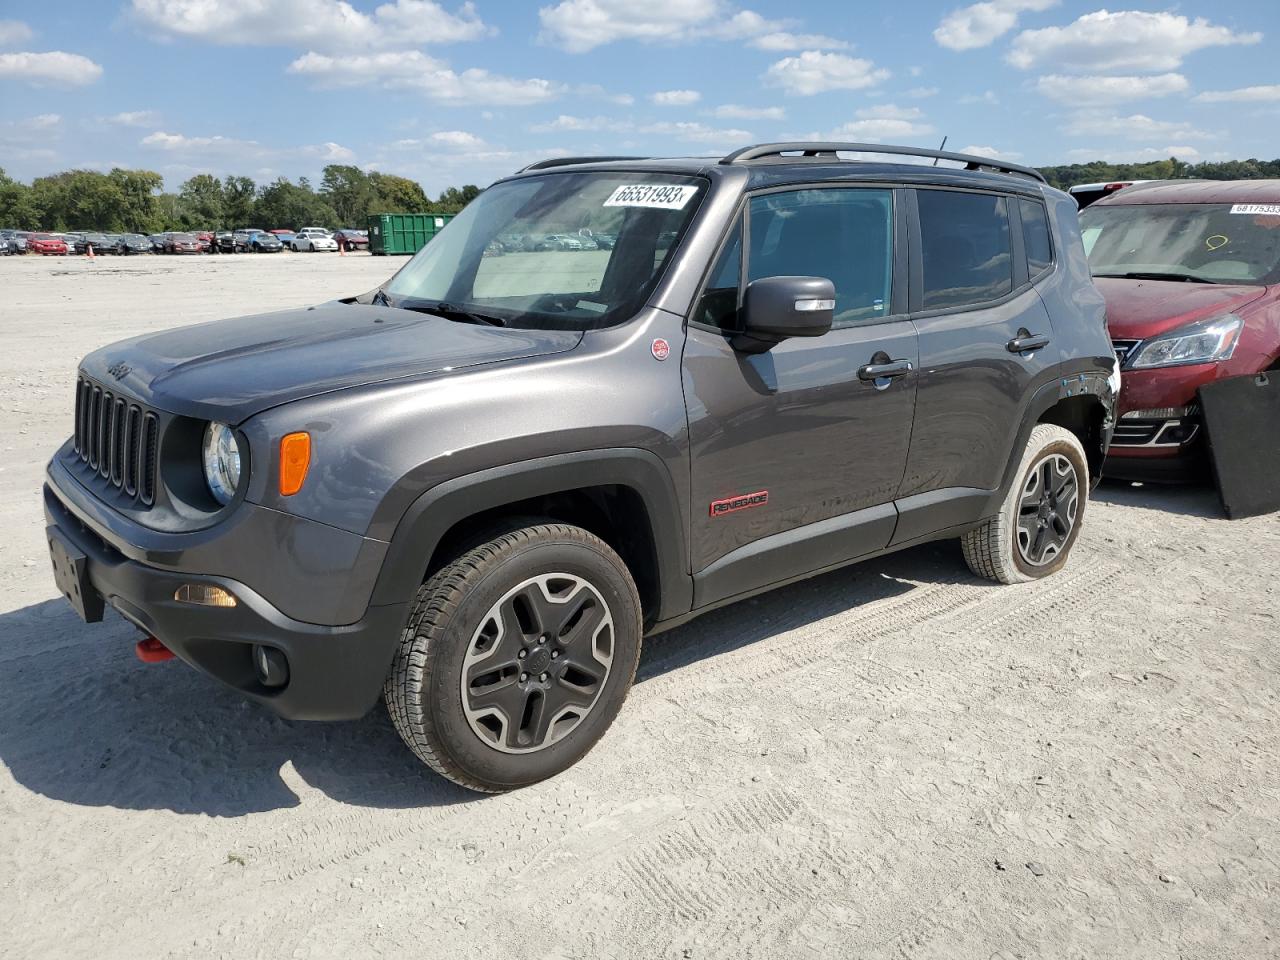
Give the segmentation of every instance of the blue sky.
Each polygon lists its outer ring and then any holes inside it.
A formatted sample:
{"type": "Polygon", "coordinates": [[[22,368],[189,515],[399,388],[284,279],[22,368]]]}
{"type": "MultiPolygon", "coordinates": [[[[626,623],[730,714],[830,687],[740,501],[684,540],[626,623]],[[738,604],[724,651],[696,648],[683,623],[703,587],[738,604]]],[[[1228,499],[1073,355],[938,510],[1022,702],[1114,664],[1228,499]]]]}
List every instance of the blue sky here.
{"type": "Polygon", "coordinates": [[[161,171],[171,189],[195,172],[242,173],[256,178],[315,176],[327,162],[344,162],[411,176],[433,193],[451,184],[486,183],[542,156],[579,153],[714,154],[751,142],[814,136],[935,146],[945,133],[949,148],[990,152],[1031,164],[1180,157],[1189,160],[1280,156],[1280,3],[1276,0],[1188,1],[1172,5],[1126,2],[1113,9],[1069,0],[861,3],[850,0],[477,0],[464,4],[426,0],[0,0],[0,166],[21,180],[69,167],[141,167],[161,171]]]}

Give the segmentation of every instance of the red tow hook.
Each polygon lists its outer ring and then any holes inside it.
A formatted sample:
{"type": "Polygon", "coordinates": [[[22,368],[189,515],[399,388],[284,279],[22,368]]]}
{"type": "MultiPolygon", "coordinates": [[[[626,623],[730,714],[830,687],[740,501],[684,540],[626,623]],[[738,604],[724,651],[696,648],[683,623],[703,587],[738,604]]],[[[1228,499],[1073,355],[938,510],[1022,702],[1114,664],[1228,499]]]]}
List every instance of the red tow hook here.
{"type": "Polygon", "coordinates": [[[135,653],[139,660],[145,663],[157,663],[166,661],[174,658],[175,654],[160,641],[154,637],[146,637],[136,642],[135,653]]]}

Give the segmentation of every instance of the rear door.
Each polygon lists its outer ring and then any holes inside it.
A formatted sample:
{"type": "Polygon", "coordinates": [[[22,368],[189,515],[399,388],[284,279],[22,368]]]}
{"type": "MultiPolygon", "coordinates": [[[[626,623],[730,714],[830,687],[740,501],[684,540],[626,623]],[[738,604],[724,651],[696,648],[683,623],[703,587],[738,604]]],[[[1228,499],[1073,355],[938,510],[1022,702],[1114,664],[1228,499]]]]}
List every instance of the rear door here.
{"type": "MultiPolygon", "coordinates": [[[[998,193],[922,187],[909,192],[915,228],[912,232],[911,315],[919,335],[920,364],[914,429],[903,482],[898,495],[902,517],[893,541],[899,544],[953,525],[978,519],[991,494],[1000,485],[1026,407],[1036,388],[1054,377],[1059,353],[1048,314],[1032,283],[1024,247],[1022,203],[1032,204],[1042,220],[1033,224],[1037,251],[1049,243],[1043,203],[998,193]]],[[[1052,264],[1037,263],[1036,270],[1042,273],[1052,264]]]]}
{"type": "Polygon", "coordinates": [[[905,470],[916,388],[917,335],[906,315],[906,244],[901,195],[890,188],[790,188],[752,196],[717,259],[689,325],[682,367],[691,441],[692,559],[699,605],[885,547],[897,515],[892,504],[905,470]],[[833,280],[837,295],[834,329],[820,338],[792,338],[757,356],[735,352],[731,344],[744,285],[765,276],[819,276],[833,280]],[[860,380],[860,368],[901,360],[899,376],[860,380]]]}

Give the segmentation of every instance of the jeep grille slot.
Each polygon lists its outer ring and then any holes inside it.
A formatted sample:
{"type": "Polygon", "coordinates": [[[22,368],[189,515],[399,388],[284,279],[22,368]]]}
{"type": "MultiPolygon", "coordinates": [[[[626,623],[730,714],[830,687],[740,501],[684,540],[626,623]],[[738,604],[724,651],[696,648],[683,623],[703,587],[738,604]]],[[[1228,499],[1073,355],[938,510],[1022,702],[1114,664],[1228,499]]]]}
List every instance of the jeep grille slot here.
{"type": "Polygon", "coordinates": [[[74,449],[76,454],[89,470],[128,497],[146,506],[154,505],[158,456],[159,418],[157,414],[125,397],[107,390],[81,376],[76,387],[74,449]]]}

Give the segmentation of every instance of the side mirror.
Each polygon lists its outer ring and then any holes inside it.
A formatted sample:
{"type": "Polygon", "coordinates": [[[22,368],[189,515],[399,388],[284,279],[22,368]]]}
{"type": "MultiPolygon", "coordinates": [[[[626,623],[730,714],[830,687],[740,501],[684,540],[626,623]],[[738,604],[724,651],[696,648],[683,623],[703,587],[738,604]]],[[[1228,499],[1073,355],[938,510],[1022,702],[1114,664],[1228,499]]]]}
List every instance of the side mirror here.
{"type": "Polygon", "coordinates": [[[764,353],[783,340],[793,337],[820,337],[831,329],[834,316],[835,300],[834,285],[830,279],[798,276],[774,276],[753,281],[746,287],[742,311],[744,329],[733,337],[732,344],[735,350],[745,353],[764,353]]]}

